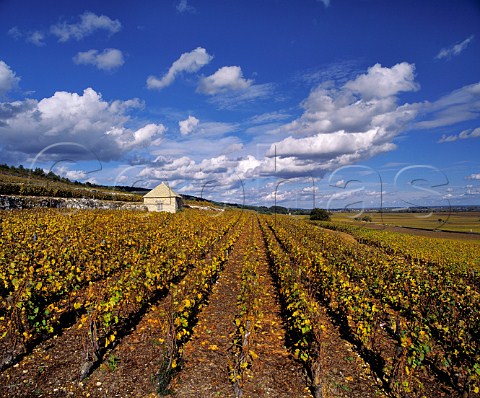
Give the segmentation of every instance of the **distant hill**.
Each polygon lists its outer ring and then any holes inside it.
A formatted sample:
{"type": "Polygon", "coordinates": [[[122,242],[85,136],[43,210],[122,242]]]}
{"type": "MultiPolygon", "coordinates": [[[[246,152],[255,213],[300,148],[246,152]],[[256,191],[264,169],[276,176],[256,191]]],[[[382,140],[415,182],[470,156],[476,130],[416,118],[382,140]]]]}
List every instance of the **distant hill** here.
{"type": "Polygon", "coordinates": [[[149,189],[137,188],[133,189],[129,187],[110,187],[89,183],[73,182],[67,178],[59,176],[52,172],[46,173],[40,167],[33,170],[25,168],[21,165],[17,167],[0,164],[0,195],[40,196],[47,197],[72,198],[85,198],[133,202],[142,202],[142,195],[149,189]]]}

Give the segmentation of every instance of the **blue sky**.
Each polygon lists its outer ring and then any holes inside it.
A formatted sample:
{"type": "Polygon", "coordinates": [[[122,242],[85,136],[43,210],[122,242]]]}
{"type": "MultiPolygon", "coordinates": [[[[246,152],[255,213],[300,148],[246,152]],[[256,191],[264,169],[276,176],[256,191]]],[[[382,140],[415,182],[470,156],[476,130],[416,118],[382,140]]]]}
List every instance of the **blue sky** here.
{"type": "Polygon", "coordinates": [[[177,191],[224,201],[270,206],[276,204],[292,207],[344,207],[398,206],[480,204],[480,3],[476,1],[282,0],[238,1],[176,0],[162,1],[64,1],[0,0],[0,163],[40,167],[77,180],[104,184],[152,187],[164,180],[177,191]]]}

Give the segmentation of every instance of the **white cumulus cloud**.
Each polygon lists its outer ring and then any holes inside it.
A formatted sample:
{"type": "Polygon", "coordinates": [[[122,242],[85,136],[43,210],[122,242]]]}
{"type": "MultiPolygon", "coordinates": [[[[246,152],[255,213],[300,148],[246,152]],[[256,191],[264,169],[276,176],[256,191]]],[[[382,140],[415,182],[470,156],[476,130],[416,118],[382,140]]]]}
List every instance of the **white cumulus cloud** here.
{"type": "Polygon", "coordinates": [[[449,47],[442,48],[439,52],[435,57],[435,59],[442,59],[446,58],[449,59],[462,53],[474,39],[474,35],[471,35],[466,39],[459,43],[457,43],[449,47]]]}
{"type": "Polygon", "coordinates": [[[162,124],[155,124],[151,123],[146,125],[143,127],[133,132],[133,140],[127,145],[129,146],[148,145],[152,143],[153,139],[160,136],[166,131],[166,127],[162,124]]]}
{"type": "Polygon", "coordinates": [[[88,36],[99,30],[103,30],[111,35],[120,31],[122,24],[117,20],[113,20],[107,16],[103,15],[97,15],[91,12],[84,12],[80,17],[80,21],[76,23],[70,24],[64,21],[50,27],[50,32],[57,37],[60,42],[66,42],[73,38],[73,39],[80,40],[87,36],[88,36]]]}
{"type": "Polygon", "coordinates": [[[199,120],[193,116],[189,116],[186,120],[181,121],[177,124],[179,124],[180,133],[183,135],[187,135],[191,133],[195,130],[198,125],[200,121],[199,120]]]}
{"type": "Polygon", "coordinates": [[[232,91],[246,89],[252,85],[253,81],[244,78],[241,68],[238,66],[226,66],[219,69],[212,75],[202,79],[198,87],[198,91],[205,94],[212,95],[228,91],[232,91]]]}
{"type": "Polygon", "coordinates": [[[382,136],[383,132],[378,129],[373,129],[366,132],[358,133],[347,133],[344,131],[339,131],[334,133],[322,134],[318,134],[310,137],[298,138],[289,137],[273,145],[267,153],[268,156],[273,156],[275,152],[277,156],[285,156],[303,158],[301,157],[314,158],[323,158],[327,160],[337,155],[352,154],[369,150],[378,138],[382,136]]]}
{"type": "Polygon", "coordinates": [[[124,59],[123,54],[120,50],[116,49],[109,48],[104,50],[101,52],[93,49],[85,52],[80,52],[72,59],[76,64],[93,65],[99,69],[106,70],[111,70],[119,67],[124,64],[124,59]]]}
{"type": "Polygon", "coordinates": [[[143,104],[138,100],[118,101],[106,102],[101,95],[91,88],[86,88],[82,94],[66,92],[57,92],[52,96],[39,101],[30,99],[0,105],[0,133],[3,149],[13,153],[24,154],[21,156],[33,156],[48,147],[53,145],[62,156],[71,156],[75,160],[77,146],[69,144],[67,147],[58,143],[77,143],[89,148],[101,160],[117,159],[131,150],[157,144],[161,136],[167,129],[161,124],[147,124],[134,129],[129,127],[132,118],[127,114],[130,110],[140,108],[143,104]]]}
{"type": "MultiPolygon", "coordinates": [[[[302,104],[305,111],[301,117],[283,127],[287,132],[302,136],[343,131],[350,133],[364,132],[380,128],[386,132],[397,132],[408,122],[413,119],[417,111],[415,107],[407,105],[398,106],[396,94],[406,89],[406,85],[400,84],[383,84],[383,89],[381,82],[389,72],[382,72],[379,77],[378,92],[374,97],[370,87],[375,85],[374,77],[379,70],[370,68],[368,73],[348,82],[341,88],[319,86],[314,89],[302,104]]],[[[411,89],[416,89],[413,81],[410,85],[411,89]]]]}
{"type": "Polygon", "coordinates": [[[173,63],[166,74],[161,79],[154,76],[149,76],[147,80],[147,87],[150,89],[162,89],[173,83],[177,75],[183,72],[192,73],[196,72],[211,61],[214,57],[207,53],[206,49],[199,47],[190,52],[184,53],[173,63]]]}
{"type": "Polygon", "coordinates": [[[16,87],[20,79],[15,73],[5,62],[0,60],[0,97],[4,96],[6,93],[16,87]]]}
{"type": "Polygon", "coordinates": [[[476,129],[471,129],[463,130],[463,131],[456,135],[443,135],[439,141],[438,140],[439,143],[452,142],[459,140],[467,139],[472,138],[479,138],[480,136],[480,128],[474,128],[476,129]]]}
{"type": "Polygon", "coordinates": [[[71,180],[72,181],[79,181],[87,179],[88,173],[82,170],[70,170],[65,166],[60,166],[55,170],[55,174],[63,176],[71,180]]]}
{"type": "Polygon", "coordinates": [[[346,83],[345,87],[355,93],[359,93],[364,99],[389,97],[405,91],[414,91],[418,90],[419,86],[414,80],[415,77],[414,72],[415,69],[413,64],[402,62],[390,68],[381,66],[380,64],[376,64],[368,69],[366,74],[361,75],[354,80],[346,83]]]}
{"type": "Polygon", "coordinates": [[[311,172],[323,173],[336,167],[364,160],[381,153],[393,150],[397,147],[392,141],[415,117],[418,111],[416,107],[408,104],[398,105],[398,94],[404,91],[418,90],[418,86],[414,80],[414,66],[407,63],[401,63],[389,68],[377,64],[368,69],[367,73],[352,79],[339,88],[334,86],[321,84],[314,89],[303,103],[304,113],[297,119],[276,129],[277,134],[285,134],[284,138],[272,143],[265,156],[272,158],[276,155],[276,172],[286,176],[300,175],[311,172]]]}

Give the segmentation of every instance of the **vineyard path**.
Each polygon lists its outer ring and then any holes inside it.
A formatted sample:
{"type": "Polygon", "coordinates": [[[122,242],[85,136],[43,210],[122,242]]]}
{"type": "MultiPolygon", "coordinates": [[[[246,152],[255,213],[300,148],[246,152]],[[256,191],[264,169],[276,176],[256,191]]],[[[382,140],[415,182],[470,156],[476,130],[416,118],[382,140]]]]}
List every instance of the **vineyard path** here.
{"type": "Polygon", "coordinates": [[[259,311],[264,314],[260,328],[254,335],[253,349],[258,355],[252,366],[250,379],[245,383],[243,397],[311,397],[302,368],[289,354],[285,346],[285,333],[280,312],[280,306],[276,299],[275,288],[268,272],[268,266],[265,256],[265,247],[257,222],[252,228],[244,228],[217,283],[214,287],[207,306],[199,315],[198,321],[193,333],[193,337],[184,347],[185,367],[179,375],[175,389],[174,396],[178,398],[199,397],[235,397],[232,384],[229,379],[228,365],[232,358],[231,348],[232,344],[232,335],[235,330],[234,318],[237,313],[237,298],[240,292],[242,266],[246,251],[253,238],[258,247],[262,257],[258,271],[263,293],[259,311]]]}

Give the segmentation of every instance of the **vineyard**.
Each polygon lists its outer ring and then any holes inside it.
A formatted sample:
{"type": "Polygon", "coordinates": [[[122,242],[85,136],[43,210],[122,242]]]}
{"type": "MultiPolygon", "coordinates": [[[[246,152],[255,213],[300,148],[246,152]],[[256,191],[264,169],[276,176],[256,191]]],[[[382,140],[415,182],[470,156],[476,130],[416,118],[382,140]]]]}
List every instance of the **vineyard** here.
{"type": "Polygon", "coordinates": [[[475,397],[480,396],[480,245],[472,242],[413,237],[336,223],[312,224],[292,216],[264,215],[238,210],[212,212],[189,209],[176,214],[97,210],[68,212],[64,210],[39,209],[0,212],[0,397],[154,397],[168,395],[176,397],[475,397]]]}

